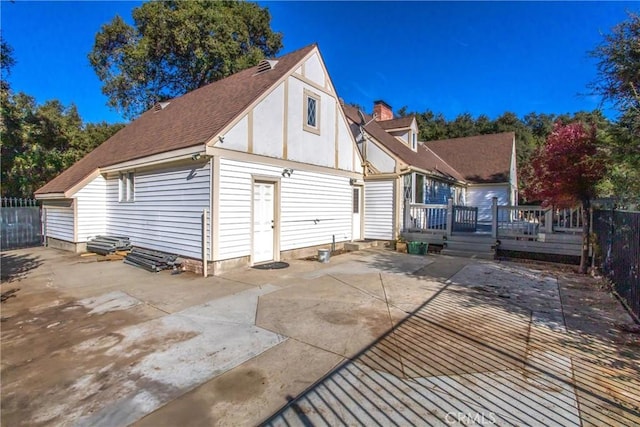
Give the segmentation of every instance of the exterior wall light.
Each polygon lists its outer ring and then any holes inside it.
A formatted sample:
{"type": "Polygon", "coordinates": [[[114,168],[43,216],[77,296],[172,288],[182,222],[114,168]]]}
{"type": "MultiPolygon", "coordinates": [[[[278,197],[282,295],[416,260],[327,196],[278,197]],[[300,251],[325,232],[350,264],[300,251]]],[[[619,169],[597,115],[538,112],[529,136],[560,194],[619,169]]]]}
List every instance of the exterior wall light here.
{"type": "Polygon", "coordinates": [[[286,178],[289,178],[294,171],[290,168],[284,168],[282,172],[282,176],[286,178]]]}

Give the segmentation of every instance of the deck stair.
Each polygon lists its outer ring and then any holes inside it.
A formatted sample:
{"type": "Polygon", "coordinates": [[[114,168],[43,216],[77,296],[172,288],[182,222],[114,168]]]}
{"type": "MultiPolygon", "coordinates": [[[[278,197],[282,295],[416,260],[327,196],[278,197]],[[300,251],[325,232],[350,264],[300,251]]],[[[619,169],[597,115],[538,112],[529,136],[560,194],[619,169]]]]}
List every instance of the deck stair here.
{"type": "Polygon", "coordinates": [[[485,234],[477,234],[469,233],[467,234],[455,234],[447,238],[444,242],[444,246],[441,253],[447,255],[472,258],[487,259],[495,259],[495,240],[485,234]]]}

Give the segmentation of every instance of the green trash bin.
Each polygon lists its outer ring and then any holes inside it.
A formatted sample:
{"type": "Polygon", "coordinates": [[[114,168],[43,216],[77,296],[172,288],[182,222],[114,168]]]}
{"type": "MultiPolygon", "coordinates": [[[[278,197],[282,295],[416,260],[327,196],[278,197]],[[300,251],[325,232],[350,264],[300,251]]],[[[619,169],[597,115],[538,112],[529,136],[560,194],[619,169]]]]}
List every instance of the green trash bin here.
{"type": "Polygon", "coordinates": [[[419,252],[420,255],[427,255],[428,251],[428,243],[420,243],[419,252]]]}
{"type": "Polygon", "coordinates": [[[428,251],[428,243],[420,242],[408,242],[407,246],[408,252],[409,254],[420,255],[426,255],[428,251]]]}
{"type": "Polygon", "coordinates": [[[420,246],[421,242],[408,242],[408,253],[410,254],[419,255],[420,253],[420,246]]]}

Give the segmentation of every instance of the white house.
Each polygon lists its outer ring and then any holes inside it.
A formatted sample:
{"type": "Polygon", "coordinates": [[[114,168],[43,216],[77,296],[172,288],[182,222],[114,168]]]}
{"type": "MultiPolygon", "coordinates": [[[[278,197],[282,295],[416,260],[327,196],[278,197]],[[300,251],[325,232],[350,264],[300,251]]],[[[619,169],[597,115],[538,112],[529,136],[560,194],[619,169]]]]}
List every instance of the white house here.
{"type": "Polygon", "coordinates": [[[317,45],[311,45],[277,59],[263,61],[258,65],[169,101],[158,104],[36,192],[44,207],[46,238],[49,245],[82,251],[91,236],[106,234],[128,236],[134,245],[181,255],[197,268],[205,259],[214,273],[231,266],[250,265],[310,253],[333,242],[351,241],[363,237],[362,198],[364,182],[362,160],[317,45]]]}
{"type": "Polygon", "coordinates": [[[505,132],[503,133],[482,135],[460,138],[424,142],[424,146],[431,150],[443,159],[453,168],[460,173],[466,182],[465,205],[478,207],[478,221],[488,223],[491,219],[491,208],[493,196],[497,198],[498,205],[518,205],[517,168],[515,137],[515,132],[505,132]]]}
{"type": "Polygon", "coordinates": [[[391,107],[383,101],[374,101],[373,116],[367,115],[353,106],[343,105],[344,110],[364,161],[365,169],[365,238],[392,240],[398,237],[403,225],[403,209],[406,201],[416,204],[446,204],[449,198],[453,199],[453,204],[478,207],[478,222],[491,221],[492,198],[497,196],[499,205],[517,204],[517,177],[514,133],[503,133],[425,142],[418,141],[418,124],[413,116],[394,118],[391,107]]]}

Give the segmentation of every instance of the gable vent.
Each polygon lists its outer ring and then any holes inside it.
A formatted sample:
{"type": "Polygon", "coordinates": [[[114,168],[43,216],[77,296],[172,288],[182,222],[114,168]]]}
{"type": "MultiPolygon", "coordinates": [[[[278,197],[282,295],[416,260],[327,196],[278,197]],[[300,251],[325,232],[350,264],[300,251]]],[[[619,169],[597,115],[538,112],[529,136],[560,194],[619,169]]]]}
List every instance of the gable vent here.
{"type": "Polygon", "coordinates": [[[162,110],[168,106],[170,102],[158,102],[154,104],[154,112],[157,112],[162,110]]]}
{"type": "Polygon", "coordinates": [[[261,73],[270,70],[274,68],[278,62],[277,60],[263,60],[259,62],[257,70],[257,73],[261,73]]]}

